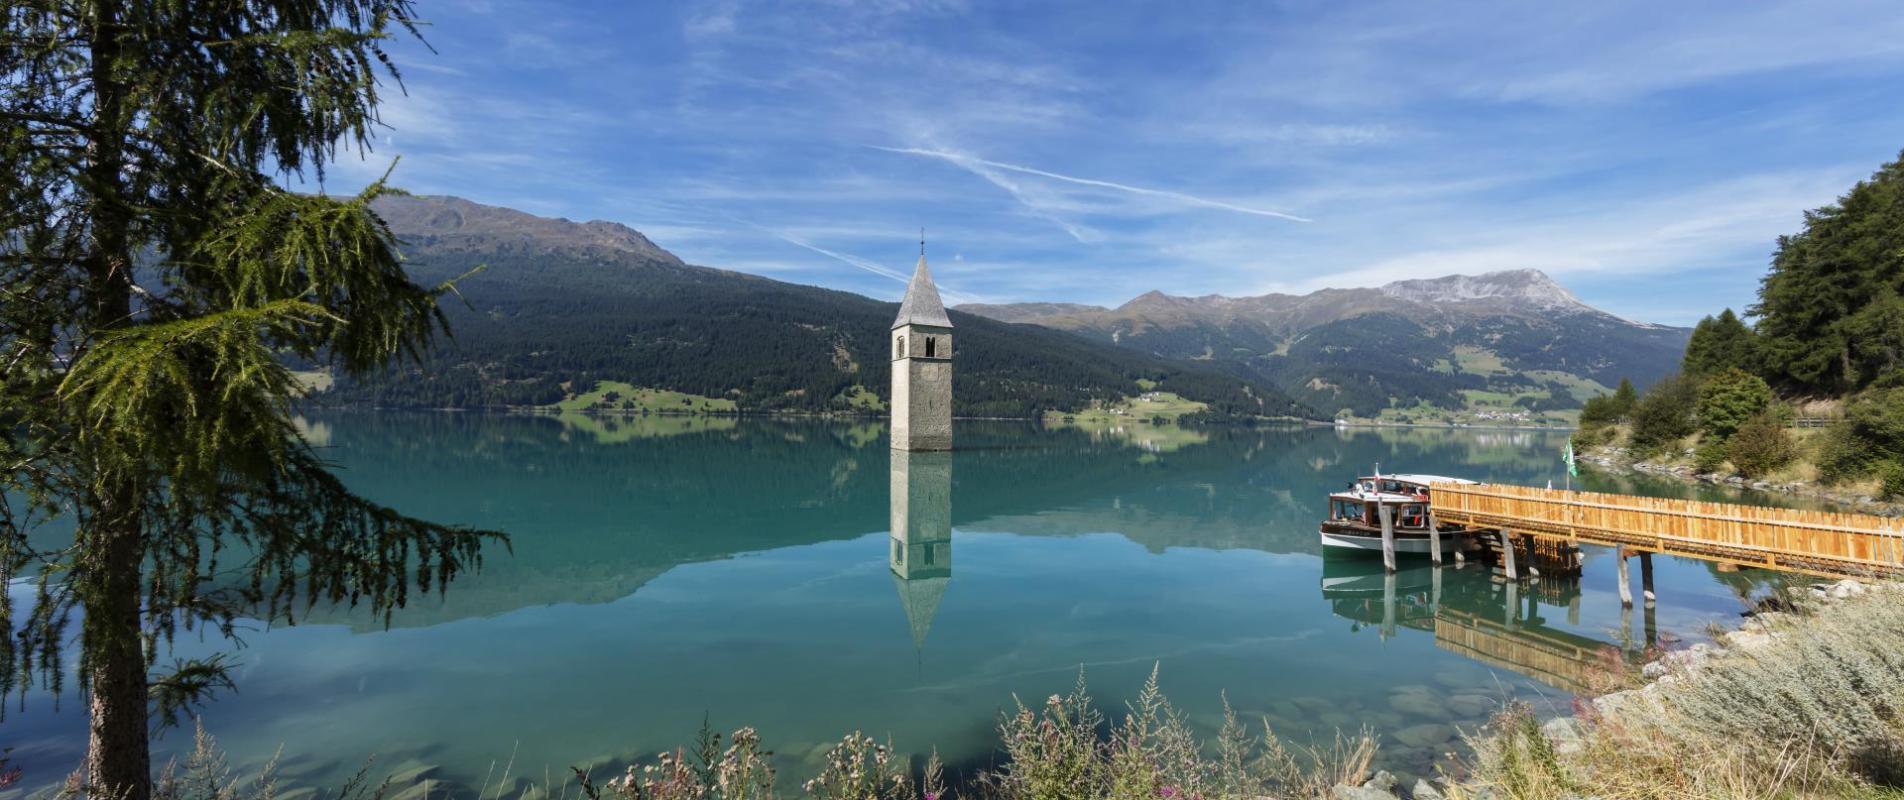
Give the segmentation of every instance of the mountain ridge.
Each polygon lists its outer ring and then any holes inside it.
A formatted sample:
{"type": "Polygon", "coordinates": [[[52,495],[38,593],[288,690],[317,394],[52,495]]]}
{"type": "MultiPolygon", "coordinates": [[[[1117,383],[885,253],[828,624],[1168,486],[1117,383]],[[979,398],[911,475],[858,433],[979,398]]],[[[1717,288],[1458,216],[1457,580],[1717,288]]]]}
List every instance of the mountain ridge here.
{"type": "MultiPolygon", "coordinates": [[[[311,399],[316,404],[409,408],[547,408],[610,382],[732,401],[741,411],[867,413],[880,408],[889,388],[888,334],[897,305],[845,292],[686,263],[632,228],[609,222],[572,222],[444,196],[385,196],[372,205],[398,238],[412,278],[427,285],[467,274],[456,286],[461,300],[441,305],[454,333],[420,363],[364,379],[341,378],[311,399]]],[[[1216,366],[1177,362],[1040,326],[1013,325],[952,310],[960,335],[960,369],[955,370],[955,413],[964,416],[1034,417],[1117,402],[1153,387],[1204,403],[1213,417],[1301,415],[1311,413],[1258,376],[1241,375],[1216,366]]],[[[625,397],[605,401],[617,409],[630,408],[625,397]]]]}
{"type": "Polygon", "coordinates": [[[997,304],[963,310],[1064,330],[1165,357],[1227,363],[1265,378],[1314,408],[1357,416],[1380,416],[1395,409],[1431,407],[1448,411],[1480,411],[1487,420],[1569,410],[1626,377],[1644,385],[1674,370],[1690,329],[1632,321],[1590,305],[1540,270],[1518,270],[1401,280],[1374,287],[1320,289],[1306,294],[1173,296],[1154,289],[1113,308],[1039,303],[997,304]]]}

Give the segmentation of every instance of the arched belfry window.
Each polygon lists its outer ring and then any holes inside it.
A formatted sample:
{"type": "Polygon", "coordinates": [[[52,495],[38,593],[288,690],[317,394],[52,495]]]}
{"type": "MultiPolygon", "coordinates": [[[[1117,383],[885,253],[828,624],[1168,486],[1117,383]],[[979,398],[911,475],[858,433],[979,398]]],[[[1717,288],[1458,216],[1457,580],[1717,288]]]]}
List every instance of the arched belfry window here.
{"type": "Polygon", "coordinates": [[[929,358],[936,357],[937,343],[937,337],[931,336],[927,336],[925,340],[925,356],[929,358]]]}
{"type": "Polygon", "coordinates": [[[904,358],[906,355],[906,344],[904,334],[896,338],[895,345],[895,358],[904,358]]]}

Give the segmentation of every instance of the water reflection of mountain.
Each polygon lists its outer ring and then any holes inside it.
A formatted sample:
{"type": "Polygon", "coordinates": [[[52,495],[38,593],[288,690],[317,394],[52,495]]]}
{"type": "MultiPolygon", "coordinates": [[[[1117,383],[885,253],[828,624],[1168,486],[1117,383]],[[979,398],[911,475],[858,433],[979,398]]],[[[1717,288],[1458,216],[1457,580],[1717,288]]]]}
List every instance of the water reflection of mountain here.
{"type": "MultiPolygon", "coordinates": [[[[313,420],[346,482],[381,501],[424,518],[507,530],[514,553],[494,548],[480,573],[459,577],[445,597],[418,598],[392,617],[395,626],[417,626],[553,603],[596,603],[622,598],[677,565],[889,531],[889,452],[877,426],[747,419],[697,430],[675,425],[664,435],[643,435],[641,418],[617,419],[613,437],[599,437],[554,418],[439,414],[341,414],[313,420]]],[[[1413,469],[1526,481],[1535,479],[1531,465],[1500,457],[1461,432],[1212,428],[1205,443],[1161,454],[1076,431],[1044,431],[1014,423],[963,423],[951,486],[952,527],[1043,536],[1115,532],[1158,552],[1167,547],[1247,548],[1276,553],[1316,553],[1314,522],[1326,491],[1380,461],[1413,469]]],[[[316,609],[307,619],[379,627],[365,615],[316,609]]],[[[1509,441],[1499,446],[1518,451],[1544,449],[1509,441]]]]}

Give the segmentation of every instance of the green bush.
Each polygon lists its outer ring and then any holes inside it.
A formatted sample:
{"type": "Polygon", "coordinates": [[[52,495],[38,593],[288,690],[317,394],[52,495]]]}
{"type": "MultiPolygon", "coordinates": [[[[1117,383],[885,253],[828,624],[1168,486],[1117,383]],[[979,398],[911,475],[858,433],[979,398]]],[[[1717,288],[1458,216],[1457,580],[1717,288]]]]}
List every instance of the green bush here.
{"type": "Polygon", "coordinates": [[[1904,463],[1893,461],[1882,462],[1877,472],[1881,480],[1881,493],[1884,499],[1893,499],[1904,498],[1904,463]]]}
{"type": "Polygon", "coordinates": [[[1696,428],[1692,412],[1697,400],[1697,390],[1692,382],[1678,375],[1673,375],[1662,379],[1647,390],[1633,411],[1633,446],[1643,453],[1656,452],[1695,432],[1696,428]]]}
{"type": "Polygon", "coordinates": [[[1865,391],[1846,404],[1845,418],[1828,431],[1820,452],[1819,465],[1821,477],[1830,482],[1853,480],[1873,475],[1888,464],[1904,464],[1904,386],[1865,391]]]}
{"type": "Polygon", "coordinates": [[[1749,418],[1725,444],[1725,458],[1730,461],[1741,476],[1748,478],[1757,478],[1783,467],[1797,457],[1797,445],[1785,429],[1777,414],[1769,409],[1749,418]]]}
{"type": "Polygon", "coordinates": [[[1701,442],[1694,451],[1694,466],[1700,473],[1714,473],[1721,470],[1728,458],[1729,450],[1725,441],[1709,437],[1701,442]]]}
{"type": "Polygon", "coordinates": [[[1729,438],[1745,421],[1770,407],[1775,399],[1768,385],[1762,379],[1736,368],[1730,368],[1709,377],[1699,389],[1696,412],[1701,430],[1719,439],[1729,438]]]}

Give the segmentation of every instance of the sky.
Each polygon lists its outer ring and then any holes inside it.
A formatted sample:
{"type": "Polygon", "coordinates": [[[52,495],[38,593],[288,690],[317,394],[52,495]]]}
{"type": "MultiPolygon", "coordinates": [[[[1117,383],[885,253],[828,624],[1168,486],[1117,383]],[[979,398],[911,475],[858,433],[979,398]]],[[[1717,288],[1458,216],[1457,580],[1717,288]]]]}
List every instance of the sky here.
{"type": "Polygon", "coordinates": [[[1904,149],[1904,11],[1884,2],[1195,2],[880,0],[714,0],[688,3],[419,0],[424,39],[390,43],[403,85],[388,85],[373,151],[350,155],[324,178],[328,191],[355,190],[401,157],[391,182],[413,192],[452,195],[550,216],[624,222],[690,262],[897,300],[924,231],[934,273],[948,302],[1058,301],[1116,305],[1142,293],[1256,295],[1517,268],[1541,268],[1591,303],[1628,318],[1679,325],[1752,301],[1778,236],[1800,230],[1803,210],[1827,204],[1904,149]]]}

